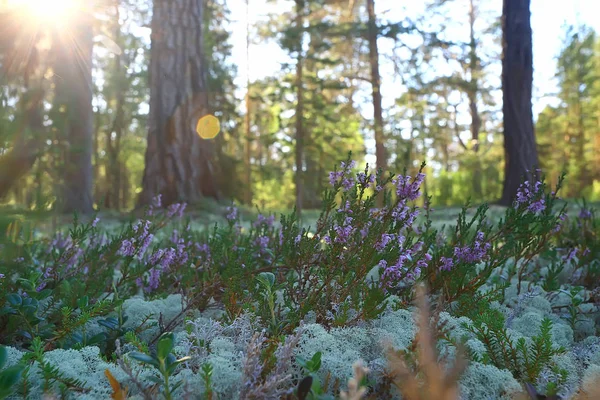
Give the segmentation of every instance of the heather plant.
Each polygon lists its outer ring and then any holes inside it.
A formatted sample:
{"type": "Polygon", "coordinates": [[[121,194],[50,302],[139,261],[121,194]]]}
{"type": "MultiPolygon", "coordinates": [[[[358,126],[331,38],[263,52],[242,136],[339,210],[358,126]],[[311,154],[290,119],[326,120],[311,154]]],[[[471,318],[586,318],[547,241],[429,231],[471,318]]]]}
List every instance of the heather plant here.
{"type": "Polygon", "coordinates": [[[495,382],[484,392],[505,396],[520,381],[547,395],[566,392],[583,378],[583,368],[570,367],[574,330],[579,341],[595,333],[586,328],[597,319],[598,221],[586,204],[575,220],[567,217],[565,208],[558,207],[558,186],[553,190],[543,182],[524,182],[513,205],[498,219],[491,217],[486,206],[463,208],[453,226],[434,229],[432,221],[435,215],[427,199],[420,203],[423,166],[414,176],[357,171],[349,158],[330,174],[330,188],[324,191],[321,214],[313,226],[304,226],[295,213],[281,216],[277,225],[275,216],[260,214],[250,225],[243,222],[239,210],[232,206],[226,210],[226,224],[202,231],[193,230],[191,221],[182,219],[185,204],[162,207],[159,196],[141,218],[110,234],[100,229],[98,218],[85,223],[75,222],[68,232],[41,239],[14,240],[0,267],[0,341],[23,352],[18,391],[24,397],[37,386],[50,394],[94,394],[97,381],[78,380],[47,359],[59,349],[86,352],[89,348],[117,369],[101,374],[105,388],[119,394],[120,383],[143,398],[157,397],[157,387],[164,398],[196,395],[205,398],[334,398],[353,372],[357,379],[343,393],[352,398],[388,393],[390,371],[379,342],[389,338],[405,364],[404,374],[415,372],[414,387],[420,391],[432,370],[422,364],[419,357],[442,362],[464,347],[471,361],[460,382],[443,380],[444,397],[481,393],[473,385],[488,380],[495,382]],[[452,322],[452,330],[433,321],[433,337],[423,332],[431,326],[420,318],[418,334],[411,316],[415,286],[426,283],[435,313],[452,322]],[[419,345],[445,347],[440,355],[419,345]],[[366,367],[351,368],[356,360],[365,359],[366,367]],[[383,207],[376,207],[376,197],[383,198],[383,207]]]}

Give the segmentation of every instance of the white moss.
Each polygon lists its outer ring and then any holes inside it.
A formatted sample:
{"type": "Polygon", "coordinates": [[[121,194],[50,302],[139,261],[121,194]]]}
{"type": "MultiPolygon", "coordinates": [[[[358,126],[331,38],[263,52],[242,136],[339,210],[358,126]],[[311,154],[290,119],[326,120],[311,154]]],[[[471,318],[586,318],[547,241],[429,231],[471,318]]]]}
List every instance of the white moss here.
{"type": "Polygon", "coordinates": [[[461,399],[467,400],[474,399],[490,399],[507,400],[512,399],[514,395],[521,390],[521,386],[514,378],[510,372],[505,370],[501,370],[491,365],[486,365],[479,363],[471,363],[461,378],[460,383],[460,389],[461,399]]]}

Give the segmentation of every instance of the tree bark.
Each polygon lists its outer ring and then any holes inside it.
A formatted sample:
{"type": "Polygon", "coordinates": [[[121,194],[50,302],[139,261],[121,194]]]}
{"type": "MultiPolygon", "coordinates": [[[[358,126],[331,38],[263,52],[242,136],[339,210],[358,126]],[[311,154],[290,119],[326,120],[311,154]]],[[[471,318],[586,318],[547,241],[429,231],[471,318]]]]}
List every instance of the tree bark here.
{"type": "Polygon", "coordinates": [[[92,61],[93,35],[90,18],[78,14],[77,23],[68,33],[56,32],[53,44],[54,55],[55,89],[55,100],[54,107],[61,114],[63,133],[67,145],[62,172],[62,197],[60,206],[63,212],[70,213],[75,212],[86,214],[93,212],[93,197],[92,193],[93,177],[92,155],[93,151],[93,133],[94,117],[92,105],[93,90],[92,77],[92,61]]]}
{"type": "Polygon", "coordinates": [[[296,209],[299,217],[303,207],[303,167],[304,145],[304,135],[303,116],[304,112],[303,89],[303,48],[304,16],[304,0],[296,0],[296,19],[295,23],[298,31],[298,41],[296,71],[296,89],[297,97],[295,117],[296,140],[295,159],[296,170],[295,175],[296,209]]]}
{"type": "Polygon", "coordinates": [[[145,167],[142,184],[143,189],[138,199],[138,206],[149,204],[155,196],[162,194],[163,205],[179,202],[195,203],[205,196],[219,198],[219,192],[214,180],[216,165],[213,160],[213,146],[210,140],[200,138],[196,132],[196,125],[199,119],[208,113],[202,27],[204,0],[155,0],[153,4],[152,32],[151,37],[150,82],[151,97],[149,115],[148,140],[145,158],[145,167]]]}
{"type": "Polygon", "coordinates": [[[532,52],[532,33],[530,19],[530,0],[504,0],[502,24],[503,32],[502,81],[503,97],[505,172],[502,196],[499,203],[503,205],[510,206],[517,193],[519,185],[524,177],[531,180],[537,177],[536,168],[538,164],[538,159],[534,133],[532,110],[532,85],[533,75],[532,52]]]}

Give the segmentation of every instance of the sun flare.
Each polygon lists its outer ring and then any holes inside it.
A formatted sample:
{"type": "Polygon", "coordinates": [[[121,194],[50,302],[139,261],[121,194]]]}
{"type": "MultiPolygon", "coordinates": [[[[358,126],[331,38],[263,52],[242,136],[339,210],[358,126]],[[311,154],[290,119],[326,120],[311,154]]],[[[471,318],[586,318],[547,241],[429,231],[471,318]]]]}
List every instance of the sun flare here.
{"type": "Polygon", "coordinates": [[[82,2],[77,0],[7,0],[7,8],[16,10],[24,16],[28,17],[32,23],[51,23],[57,25],[61,25],[67,23],[69,19],[73,17],[80,6],[82,2]]]}

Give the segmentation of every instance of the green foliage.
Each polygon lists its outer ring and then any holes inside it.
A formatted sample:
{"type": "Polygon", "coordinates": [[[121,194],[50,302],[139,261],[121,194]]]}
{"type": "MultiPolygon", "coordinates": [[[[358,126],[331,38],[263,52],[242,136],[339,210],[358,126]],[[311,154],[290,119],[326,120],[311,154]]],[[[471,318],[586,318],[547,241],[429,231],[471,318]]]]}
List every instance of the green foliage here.
{"type": "Polygon", "coordinates": [[[474,334],[485,346],[487,351],[484,356],[476,361],[492,364],[498,368],[509,370],[517,380],[535,383],[543,370],[552,366],[552,356],[565,352],[564,348],[557,347],[553,344],[551,331],[553,322],[547,318],[543,319],[539,334],[532,337],[530,343],[523,337],[514,340],[512,335],[504,325],[504,320],[499,312],[487,311],[471,324],[463,326],[474,334]]]}
{"type": "Polygon", "coordinates": [[[190,360],[189,356],[176,359],[172,353],[174,346],[174,336],[172,332],[162,334],[158,341],[156,355],[151,355],[147,353],[135,352],[129,353],[129,357],[139,362],[153,366],[160,373],[160,378],[151,379],[156,383],[161,385],[165,399],[171,400],[173,392],[183,384],[183,380],[172,385],[170,379],[178,366],[184,362],[190,360]]]}
{"type": "Polygon", "coordinates": [[[297,389],[297,394],[299,399],[318,400],[333,400],[334,397],[326,394],[322,386],[320,379],[317,374],[321,367],[321,360],[322,352],[317,352],[309,359],[305,359],[301,357],[297,357],[297,363],[307,375],[300,382],[297,389]]]}
{"type": "Polygon", "coordinates": [[[10,367],[4,368],[8,357],[6,347],[1,345],[0,346],[0,399],[4,399],[10,396],[14,391],[16,385],[20,379],[22,373],[25,368],[23,365],[15,365],[10,367]]]}

